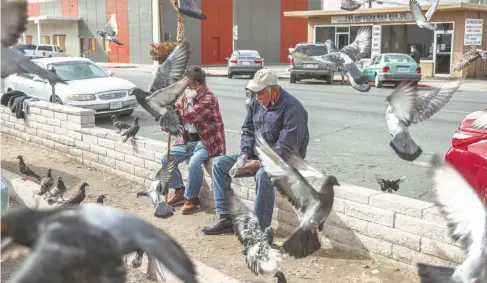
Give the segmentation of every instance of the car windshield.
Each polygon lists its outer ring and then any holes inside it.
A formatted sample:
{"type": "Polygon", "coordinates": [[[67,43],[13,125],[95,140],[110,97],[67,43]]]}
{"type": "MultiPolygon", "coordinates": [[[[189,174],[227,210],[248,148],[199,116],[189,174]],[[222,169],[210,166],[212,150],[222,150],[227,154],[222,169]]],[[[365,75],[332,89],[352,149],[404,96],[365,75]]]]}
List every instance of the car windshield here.
{"type": "Polygon", "coordinates": [[[324,46],[299,46],[294,50],[297,52],[302,53],[309,56],[319,56],[324,55],[328,52],[326,52],[326,47],[324,46]]]}
{"type": "Polygon", "coordinates": [[[385,55],[384,58],[384,62],[389,63],[387,62],[396,63],[415,63],[414,59],[407,55],[397,54],[393,54],[395,55],[385,55]]]}
{"type": "Polygon", "coordinates": [[[236,57],[258,57],[256,58],[260,57],[259,53],[256,51],[238,51],[235,53],[236,57]]]}
{"type": "Polygon", "coordinates": [[[109,74],[105,70],[98,66],[92,63],[88,62],[72,61],[74,62],[65,62],[52,64],[57,74],[61,79],[69,81],[76,80],[83,80],[88,79],[109,77],[109,74]]]}

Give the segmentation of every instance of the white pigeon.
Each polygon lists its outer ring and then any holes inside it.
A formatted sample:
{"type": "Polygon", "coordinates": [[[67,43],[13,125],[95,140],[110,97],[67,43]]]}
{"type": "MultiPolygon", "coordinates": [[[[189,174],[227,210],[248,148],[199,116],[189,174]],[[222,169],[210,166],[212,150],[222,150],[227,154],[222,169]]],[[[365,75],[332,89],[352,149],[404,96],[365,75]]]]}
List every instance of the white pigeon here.
{"type": "Polygon", "coordinates": [[[458,172],[449,164],[444,162],[444,158],[437,154],[432,157],[431,163],[433,170],[433,179],[434,183],[433,187],[434,201],[439,208],[441,214],[446,220],[450,235],[453,240],[460,243],[462,249],[466,255],[465,261],[460,265],[455,268],[446,266],[437,266],[421,263],[417,264],[419,277],[421,278],[421,282],[436,283],[487,283],[487,211],[479,196],[458,172]]]}
{"type": "MultiPolygon", "coordinates": [[[[482,58],[483,54],[483,53],[487,54],[487,51],[483,51],[482,49],[479,49],[474,46],[472,46],[467,52],[463,54],[459,62],[454,66],[453,71],[455,71],[456,72],[466,68],[467,67],[472,63],[476,61],[481,58],[482,58]]],[[[487,60],[487,56],[486,58],[483,60],[487,60]]]]}
{"type": "Polygon", "coordinates": [[[422,150],[415,142],[410,135],[408,128],[411,124],[417,124],[429,118],[445,106],[450,100],[455,91],[459,88],[462,83],[458,80],[444,85],[443,87],[432,90],[421,96],[418,96],[417,87],[412,82],[399,84],[396,88],[386,99],[388,103],[385,114],[387,126],[392,138],[390,145],[399,157],[408,161],[412,161],[421,155],[422,150]]]}
{"type": "Polygon", "coordinates": [[[105,40],[111,42],[113,42],[119,45],[123,45],[119,40],[114,37],[119,34],[118,33],[118,26],[116,20],[116,14],[112,13],[109,21],[106,25],[103,31],[97,31],[98,34],[105,40]]]}
{"type": "Polygon", "coordinates": [[[416,23],[419,27],[424,28],[426,28],[430,30],[435,30],[437,29],[437,25],[429,22],[435,13],[438,7],[439,3],[440,0],[436,0],[426,13],[427,14],[423,14],[422,10],[417,0],[409,0],[409,4],[410,10],[415,18],[416,19],[416,23]]]}

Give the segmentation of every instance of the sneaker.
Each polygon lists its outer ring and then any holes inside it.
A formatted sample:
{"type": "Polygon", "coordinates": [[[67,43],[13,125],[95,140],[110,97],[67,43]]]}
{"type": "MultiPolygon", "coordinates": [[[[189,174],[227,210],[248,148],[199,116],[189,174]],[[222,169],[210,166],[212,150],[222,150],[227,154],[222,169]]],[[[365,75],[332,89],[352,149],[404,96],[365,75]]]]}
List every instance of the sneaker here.
{"type": "Polygon", "coordinates": [[[221,218],[217,223],[212,226],[207,226],[202,229],[205,234],[208,235],[217,235],[227,233],[233,233],[233,225],[232,220],[228,217],[221,217],[221,218]]]}
{"type": "Polygon", "coordinates": [[[184,196],[184,188],[177,188],[179,189],[175,189],[174,195],[167,201],[167,204],[171,206],[175,206],[179,205],[184,204],[186,200],[184,196]]]}
{"type": "Polygon", "coordinates": [[[193,198],[195,199],[187,200],[184,204],[182,210],[182,214],[186,215],[187,214],[191,214],[195,212],[200,206],[200,203],[198,198],[193,198]]]}

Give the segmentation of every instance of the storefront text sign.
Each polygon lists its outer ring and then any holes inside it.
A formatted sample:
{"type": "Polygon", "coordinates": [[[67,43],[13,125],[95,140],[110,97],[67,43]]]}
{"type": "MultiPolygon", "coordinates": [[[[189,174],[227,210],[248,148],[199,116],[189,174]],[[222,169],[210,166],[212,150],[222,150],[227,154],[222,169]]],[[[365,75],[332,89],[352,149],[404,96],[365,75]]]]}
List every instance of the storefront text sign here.
{"type": "Polygon", "coordinates": [[[372,30],[371,49],[371,58],[381,53],[381,26],[379,25],[373,25],[372,30]]]}
{"type": "Polygon", "coordinates": [[[483,19],[467,19],[466,18],[465,25],[464,45],[482,45],[482,37],[483,19]]]}
{"type": "Polygon", "coordinates": [[[331,17],[331,23],[359,23],[372,22],[376,23],[381,22],[385,22],[408,21],[414,21],[415,19],[412,13],[387,13],[385,14],[379,14],[359,15],[341,16],[331,17]]]}

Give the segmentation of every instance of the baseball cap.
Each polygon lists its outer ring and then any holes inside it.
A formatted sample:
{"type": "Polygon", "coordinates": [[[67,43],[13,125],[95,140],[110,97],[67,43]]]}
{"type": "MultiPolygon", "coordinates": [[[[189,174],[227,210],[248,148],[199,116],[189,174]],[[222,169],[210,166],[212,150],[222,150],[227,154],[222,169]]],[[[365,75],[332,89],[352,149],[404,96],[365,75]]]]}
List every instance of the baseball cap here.
{"type": "Polygon", "coordinates": [[[254,92],[258,92],[265,88],[267,86],[277,85],[278,83],[278,77],[276,73],[272,70],[267,68],[263,68],[256,72],[252,80],[250,80],[246,88],[254,92]]]}

